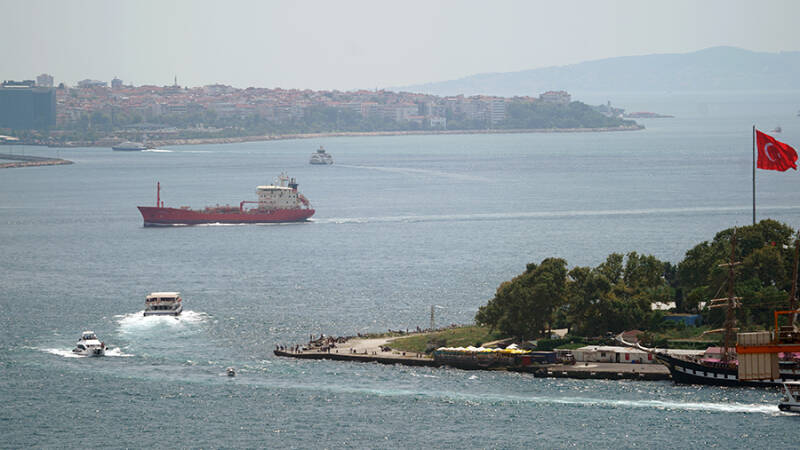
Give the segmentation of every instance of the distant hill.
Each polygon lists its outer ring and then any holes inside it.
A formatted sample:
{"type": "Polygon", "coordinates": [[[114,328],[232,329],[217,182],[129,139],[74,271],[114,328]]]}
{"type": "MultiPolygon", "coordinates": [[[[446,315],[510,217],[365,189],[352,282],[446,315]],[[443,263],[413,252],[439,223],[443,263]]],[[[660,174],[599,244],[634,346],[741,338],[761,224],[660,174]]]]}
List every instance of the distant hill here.
{"type": "Polygon", "coordinates": [[[548,90],[561,90],[585,92],[655,92],[678,91],[741,90],[800,90],[800,51],[773,53],[755,52],[733,47],[714,47],[695,52],[682,54],[659,54],[610,58],[563,66],[550,67],[516,72],[479,74],[455,80],[400,87],[391,89],[440,95],[473,95],[480,94],[504,96],[525,95],[535,95],[548,90]]]}

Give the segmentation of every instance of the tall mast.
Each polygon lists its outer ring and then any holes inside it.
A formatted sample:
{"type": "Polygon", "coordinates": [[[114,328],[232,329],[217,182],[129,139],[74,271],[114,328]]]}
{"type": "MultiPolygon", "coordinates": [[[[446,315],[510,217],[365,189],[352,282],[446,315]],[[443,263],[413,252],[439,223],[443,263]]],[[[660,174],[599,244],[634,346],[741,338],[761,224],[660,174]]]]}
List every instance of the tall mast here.
{"type": "Polygon", "coordinates": [[[735,297],[734,285],[735,277],[735,267],[741,263],[735,261],[736,237],[736,229],[734,228],[731,240],[731,253],[729,263],[721,264],[718,267],[728,267],[728,298],[711,299],[709,308],[726,307],[726,317],[723,326],[724,333],[723,340],[722,362],[727,362],[732,359],[729,354],[730,349],[735,348],[736,342],[736,333],[735,335],[736,319],[734,309],[739,307],[739,297],[735,297]]]}
{"type": "MultiPolygon", "coordinates": [[[[800,234],[799,232],[795,242],[795,250],[793,272],[792,280],[792,284],[789,301],[790,310],[792,311],[796,310],[797,287],[798,271],[798,260],[800,257],[800,234]]],[[[790,325],[793,326],[795,319],[795,314],[791,314],[790,319],[790,325]]]]}

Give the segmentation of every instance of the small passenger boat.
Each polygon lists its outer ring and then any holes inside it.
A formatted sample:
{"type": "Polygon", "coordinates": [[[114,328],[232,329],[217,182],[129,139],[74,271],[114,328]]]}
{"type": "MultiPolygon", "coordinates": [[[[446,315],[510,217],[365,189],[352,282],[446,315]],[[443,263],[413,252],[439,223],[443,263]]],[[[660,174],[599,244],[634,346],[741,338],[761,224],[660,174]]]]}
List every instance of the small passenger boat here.
{"type": "Polygon", "coordinates": [[[181,314],[182,310],[182,300],[179,292],[153,292],[146,297],[144,316],[156,315],[177,316],[181,314]]]}
{"type": "Polygon", "coordinates": [[[73,353],[85,356],[104,356],[105,354],[106,347],[104,343],[100,342],[95,333],[87,330],[83,332],[79,340],[75,349],[73,349],[73,353]]]}
{"type": "Polygon", "coordinates": [[[779,409],[782,411],[800,413],[800,382],[783,382],[784,396],[778,405],[779,409]]]}
{"type": "Polygon", "coordinates": [[[234,368],[232,367],[227,367],[226,370],[227,376],[231,377],[235,377],[236,373],[234,368]]]}

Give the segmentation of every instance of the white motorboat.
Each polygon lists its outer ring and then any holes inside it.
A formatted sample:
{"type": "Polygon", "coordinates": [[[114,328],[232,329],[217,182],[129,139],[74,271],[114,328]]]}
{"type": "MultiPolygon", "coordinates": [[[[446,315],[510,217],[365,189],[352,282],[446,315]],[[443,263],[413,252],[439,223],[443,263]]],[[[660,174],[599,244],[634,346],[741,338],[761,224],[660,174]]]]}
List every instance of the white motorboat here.
{"type": "Polygon", "coordinates": [[[142,151],[148,149],[148,146],[141,143],[128,141],[112,146],[112,150],[117,151],[142,151]]]}
{"type": "Polygon", "coordinates": [[[85,356],[105,356],[106,347],[104,343],[100,342],[94,332],[88,330],[83,332],[79,340],[75,349],[73,349],[73,353],[85,356]]]}
{"type": "Polygon", "coordinates": [[[779,403],[778,406],[781,411],[800,413],[800,382],[783,382],[784,396],[779,403]]]}
{"type": "Polygon", "coordinates": [[[146,297],[144,316],[156,315],[177,316],[181,314],[182,310],[182,300],[179,292],[153,292],[146,297]]]}
{"type": "Polygon", "coordinates": [[[321,146],[316,152],[312,154],[310,160],[310,164],[317,165],[332,165],[333,161],[332,156],[328,153],[326,153],[325,149],[321,146]]]}

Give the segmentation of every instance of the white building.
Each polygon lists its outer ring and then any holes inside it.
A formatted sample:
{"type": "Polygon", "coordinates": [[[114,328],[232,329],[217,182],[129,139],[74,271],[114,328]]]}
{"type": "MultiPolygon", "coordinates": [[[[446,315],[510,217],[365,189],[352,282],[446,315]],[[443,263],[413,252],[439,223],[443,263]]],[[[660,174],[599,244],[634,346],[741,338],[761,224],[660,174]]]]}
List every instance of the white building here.
{"type": "Polygon", "coordinates": [[[567,104],[571,102],[571,96],[568,92],[561,90],[563,91],[548,91],[539,95],[539,100],[546,103],[567,104]]]}
{"type": "Polygon", "coordinates": [[[36,77],[36,85],[40,87],[53,87],[54,80],[52,76],[48,74],[42,74],[36,77]]]}
{"type": "Polygon", "coordinates": [[[653,355],[644,351],[628,347],[614,346],[586,346],[571,351],[575,357],[576,362],[595,362],[618,363],[657,363],[653,355]]]}
{"type": "Polygon", "coordinates": [[[491,124],[493,125],[506,119],[506,104],[503,98],[495,98],[490,101],[489,108],[489,112],[491,124]]]}

